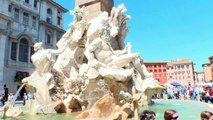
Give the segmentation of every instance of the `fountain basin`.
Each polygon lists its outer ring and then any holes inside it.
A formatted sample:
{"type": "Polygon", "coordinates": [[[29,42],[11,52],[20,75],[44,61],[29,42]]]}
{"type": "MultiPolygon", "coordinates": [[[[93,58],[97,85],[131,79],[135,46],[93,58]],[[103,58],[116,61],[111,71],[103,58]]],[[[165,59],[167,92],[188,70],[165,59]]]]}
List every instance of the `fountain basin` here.
{"type": "Polygon", "coordinates": [[[156,119],[159,120],[164,120],[163,115],[164,115],[164,111],[168,109],[172,109],[176,110],[179,114],[179,119],[182,120],[200,120],[200,113],[205,110],[212,111],[213,111],[213,105],[197,101],[187,100],[154,100],[155,104],[148,106],[143,107],[139,110],[141,111],[146,110],[151,110],[155,112],[156,114],[156,119]]]}
{"type": "MultiPolygon", "coordinates": [[[[139,108],[141,113],[144,110],[151,110],[155,112],[156,112],[156,119],[159,120],[163,120],[163,115],[165,110],[169,109],[173,109],[179,112],[179,119],[184,120],[200,120],[200,115],[201,111],[207,110],[209,111],[213,111],[213,106],[212,104],[208,104],[201,102],[197,101],[185,100],[154,100],[155,104],[139,108]]],[[[19,120],[62,120],[75,120],[75,116],[79,114],[80,113],[75,113],[67,114],[69,113],[63,114],[56,114],[38,115],[32,115],[34,116],[29,115],[29,111],[26,107],[22,107],[23,110],[25,115],[17,118],[19,120]]],[[[8,118],[5,120],[13,120],[13,118],[8,118]]]]}

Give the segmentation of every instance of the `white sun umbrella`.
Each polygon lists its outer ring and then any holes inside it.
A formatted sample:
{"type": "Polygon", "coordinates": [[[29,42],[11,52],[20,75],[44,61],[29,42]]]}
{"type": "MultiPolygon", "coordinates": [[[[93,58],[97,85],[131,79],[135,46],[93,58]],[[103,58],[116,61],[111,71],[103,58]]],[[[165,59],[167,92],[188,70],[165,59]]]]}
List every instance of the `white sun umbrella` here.
{"type": "Polygon", "coordinates": [[[173,88],[174,86],[169,83],[165,83],[164,86],[168,88],[169,86],[169,88],[173,88]]]}

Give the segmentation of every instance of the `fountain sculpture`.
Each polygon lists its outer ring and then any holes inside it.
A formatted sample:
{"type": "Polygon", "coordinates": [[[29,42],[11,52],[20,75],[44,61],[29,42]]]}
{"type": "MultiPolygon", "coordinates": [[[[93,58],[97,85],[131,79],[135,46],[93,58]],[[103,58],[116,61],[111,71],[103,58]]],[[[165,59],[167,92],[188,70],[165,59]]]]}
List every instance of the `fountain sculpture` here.
{"type": "Polygon", "coordinates": [[[138,106],[146,105],[151,103],[151,97],[154,93],[161,92],[163,88],[146,69],[138,53],[132,53],[130,42],[124,47],[124,40],[128,30],[126,26],[127,21],[131,18],[123,13],[127,10],[126,9],[123,3],[116,8],[114,7],[109,15],[107,12],[103,12],[98,16],[90,20],[87,19],[87,13],[84,8],[85,7],[80,8],[76,6],[73,12],[74,16],[74,21],[70,23],[70,27],[67,31],[57,43],[58,50],[48,49],[43,49],[42,43],[36,43],[34,46],[35,52],[31,59],[36,68],[34,73],[21,81],[33,87],[37,90],[34,94],[35,98],[30,109],[30,114],[66,113],[82,111],[79,115],[76,116],[76,119],[91,118],[97,118],[116,119],[120,118],[124,120],[133,115],[136,120],[138,116],[138,106]]]}

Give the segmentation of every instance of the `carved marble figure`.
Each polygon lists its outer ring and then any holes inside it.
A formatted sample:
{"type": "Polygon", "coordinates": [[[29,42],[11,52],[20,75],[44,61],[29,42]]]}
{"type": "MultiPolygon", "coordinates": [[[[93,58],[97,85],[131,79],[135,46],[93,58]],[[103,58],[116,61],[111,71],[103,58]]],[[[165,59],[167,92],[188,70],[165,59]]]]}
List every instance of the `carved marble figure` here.
{"type": "MultiPolygon", "coordinates": [[[[151,97],[153,94],[160,93],[164,88],[153,78],[152,74],[147,71],[145,66],[143,63],[139,53],[132,53],[131,49],[132,47],[130,43],[124,44],[124,40],[129,29],[126,25],[131,16],[124,14],[126,8],[123,3],[116,8],[113,6],[111,13],[103,12],[91,19],[87,19],[87,13],[83,7],[76,6],[74,10],[70,12],[75,16],[73,22],[71,22],[67,31],[56,44],[58,48],[57,50],[43,48],[41,43],[37,43],[34,45],[35,53],[31,56],[32,62],[35,66],[35,72],[30,76],[21,81],[37,89],[34,94],[35,98],[32,102],[30,109],[31,114],[65,113],[78,112],[75,119],[92,119],[96,118],[113,119],[119,119],[126,120],[133,115],[134,119],[138,120],[138,107],[152,103],[151,97]]],[[[21,111],[18,112],[21,116],[21,111]]],[[[12,110],[8,110],[9,113],[12,110]]]]}

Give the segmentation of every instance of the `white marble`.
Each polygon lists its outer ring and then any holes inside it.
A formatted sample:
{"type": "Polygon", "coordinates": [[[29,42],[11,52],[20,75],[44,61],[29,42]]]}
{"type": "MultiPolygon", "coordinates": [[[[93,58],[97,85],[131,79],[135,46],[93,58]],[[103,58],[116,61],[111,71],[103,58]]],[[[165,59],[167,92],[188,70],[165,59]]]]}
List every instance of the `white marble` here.
{"type": "MultiPolygon", "coordinates": [[[[124,14],[126,9],[123,3],[116,8],[113,8],[110,16],[105,12],[94,18],[90,21],[86,20],[86,11],[82,8],[76,7],[72,14],[74,14],[74,21],[70,23],[70,27],[67,31],[57,43],[58,49],[55,50],[51,49],[43,49],[41,43],[37,43],[33,46],[36,51],[32,57],[32,61],[36,68],[36,71],[29,77],[22,80],[37,89],[36,90],[34,104],[34,113],[41,113],[41,111],[45,113],[64,112],[74,112],[84,110],[86,107],[92,113],[87,117],[104,117],[103,114],[92,115],[97,111],[106,111],[101,104],[106,103],[106,106],[112,104],[117,107],[114,109],[117,113],[105,113],[115,119],[121,115],[124,119],[128,118],[129,114],[134,113],[136,119],[138,119],[137,113],[139,105],[143,105],[151,103],[151,96],[155,93],[160,92],[163,88],[146,69],[145,65],[141,63],[142,59],[138,53],[132,53],[131,49],[132,47],[130,43],[127,43],[124,47],[123,41],[128,31],[126,24],[130,16],[124,14]],[[111,104],[109,100],[115,100],[111,104]],[[123,109],[128,109],[128,112],[127,112],[123,109]]],[[[80,118],[89,112],[85,111],[78,117],[80,118]]]]}

